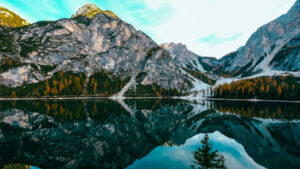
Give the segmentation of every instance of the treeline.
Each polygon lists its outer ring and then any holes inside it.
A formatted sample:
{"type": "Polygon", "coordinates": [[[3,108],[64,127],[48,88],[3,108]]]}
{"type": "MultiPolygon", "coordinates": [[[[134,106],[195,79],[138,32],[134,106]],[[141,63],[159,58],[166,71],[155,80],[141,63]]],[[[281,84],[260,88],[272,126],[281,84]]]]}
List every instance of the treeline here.
{"type": "MultiPolygon", "coordinates": [[[[120,92],[129,81],[130,77],[124,79],[113,74],[105,71],[94,73],[88,80],[84,73],[62,72],[58,72],[54,74],[51,78],[41,82],[29,84],[24,83],[24,85],[13,88],[5,86],[4,85],[0,86],[0,97],[10,97],[14,98],[19,97],[43,97],[66,96],[99,96],[104,97],[111,96],[120,92]]],[[[156,84],[150,85],[144,85],[138,84],[135,90],[130,90],[125,93],[125,96],[132,96],[157,97],[178,96],[183,93],[175,89],[166,89],[156,84]]]]}
{"type": "Polygon", "coordinates": [[[79,95],[83,94],[84,90],[85,75],[81,73],[64,72],[57,72],[49,79],[47,79],[43,82],[34,83],[30,84],[26,84],[26,83],[21,86],[14,88],[12,88],[4,86],[0,86],[0,96],[7,97],[30,97],[34,96],[38,97],[45,96],[53,96],[74,95],[79,95]]]}
{"type": "Polygon", "coordinates": [[[199,80],[200,80],[205,83],[210,85],[214,85],[216,82],[216,80],[210,78],[206,75],[203,73],[193,70],[182,67],[182,69],[190,74],[194,77],[198,79],[199,80]]]}
{"type": "Polygon", "coordinates": [[[95,73],[91,76],[88,85],[88,94],[93,95],[110,96],[119,92],[120,92],[123,87],[129,82],[130,78],[122,79],[124,78],[118,77],[108,72],[103,71],[95,73]]]}
{"type": "Polygon", "coordinates": [[[20,62],[16,59],[9,58],[8,56],[5,56],[0,63],[0,72],[3,72],[8,70],[14,67],[18,67],[16,66],[20,65],[20,62]]]}
{"type": "Polygon", "coordinates": [[[214,89],[214,97],[221,98],[246,99],[252,98],[265,99],[273,99],[296,100],[300,100],[300,86],[299,84],[300,78],[295,77],[291,76],[278,76],[276,77],[262,77],[251,79],[247,79],[230,83],[231,84],[227,84],[221,85],[214,89]]]}
{"type": "Polygon", "coordinates": [[[170,88],[171,89],[166,89],[156,84],[150,85],[144,85],[140,84],[136,85],[136,90],[128,90],[125,94],[125,96],[132,97],[138,97],[136,96],[143,97],[165,97],[174,96],[178,96],[182,95],[182,92],[181,92],[176,89],[170,88]]]}
{"type": "Polygon", "coordinates": [[[4,86],[0,86],[0,96],[9,97],[32,97],[32,96],[36,97],[69,96],[82,96],[80,95],[89,96],[95,96],[93,95],[102,96],[110,96],[114,94],[119,92],[126,84],[129,80],[129,78],[124,80],[113,75],[107,72],[102,71],[94,74],[89,79],[88,83],[85,84],[86,80],[86,76],[82,73],[62,72],[58,72],[53,75],[50,79],[46,79],[44,82],[40,82],[31,84],[25,84],[16,88],[12,88],[4,86]]]}

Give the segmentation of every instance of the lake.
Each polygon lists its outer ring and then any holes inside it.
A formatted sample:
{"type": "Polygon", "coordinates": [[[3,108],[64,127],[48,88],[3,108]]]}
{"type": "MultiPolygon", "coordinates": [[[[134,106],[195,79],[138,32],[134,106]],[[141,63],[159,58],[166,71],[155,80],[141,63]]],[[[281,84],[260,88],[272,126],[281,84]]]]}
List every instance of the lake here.
{"type": "Polygon", "coordinates": [[[125,100],[91,99],[89,100],[38,100],[16,101],[0,101],[0,167],[11,168],[47,168],[51,169],[60,168],[82,168],[143,169],[189,169],[193,159],[192,152],[201,146],[200,142],[205,133],[209,133],[210,141],[215,149],[225,156],[225,165],[230,169],[259,169],[263,168],[278,169],[295,169],[300,167],[300,103],[256,102],[226,101],[191,101],[171,99],[133,99],[125,100]]]}

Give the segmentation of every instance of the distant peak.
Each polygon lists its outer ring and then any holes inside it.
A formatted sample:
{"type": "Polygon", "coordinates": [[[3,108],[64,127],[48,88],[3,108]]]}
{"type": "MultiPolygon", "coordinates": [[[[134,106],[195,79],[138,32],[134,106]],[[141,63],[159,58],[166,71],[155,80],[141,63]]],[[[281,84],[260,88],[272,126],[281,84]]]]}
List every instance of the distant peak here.
{"type": "Polygon", "coordinates": [[[72,14],[72,18],[76,17],[80,15],[85,16],[89,18],[93,18],[95,16],[100,13],[103,13],[114,18],[118,18],[118,16],[111,11],[107,10],[104,11],[100,9],[97,5],[90,3],[88,3],[79,8],[77,12],[73,15],[72,14]]]}
{"type": "Polygon", "coordinates": [[[97,7],[98,6],[92,3],[87,3],[80,8],[89,8],[100,9],[97,7]]]}
{"type": "Polygon", "coordinates": [[[30,24],[29,22],[25,20],[15,13],[3,7],[0,7],[0,25],[4,27],[7,27],[12,28],[25,26],[30,24]]]}
{"type": "Polygon", "coordinates": [[[168,43],[165,43],[161,44],[162,47],[168,49],[172,48],[176,48],[187,49],[187,46],[186,45],[182,43],[177,43],[172,42],[168,43]]]}

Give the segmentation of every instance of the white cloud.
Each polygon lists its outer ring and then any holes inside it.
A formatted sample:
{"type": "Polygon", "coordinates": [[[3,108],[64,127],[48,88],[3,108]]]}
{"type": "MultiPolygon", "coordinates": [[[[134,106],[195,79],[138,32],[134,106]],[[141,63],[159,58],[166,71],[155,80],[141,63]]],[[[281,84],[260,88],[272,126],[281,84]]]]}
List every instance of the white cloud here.
{"type": "Polygon", "coordinates": [[[214,56],[218,58],[226,54],[235,50],[246,43],[251,34],[255,32],[259,27],[287,12],[296,0],[214,0],[145,0],[145,4],[152,9],[157,9],[163,6],[169,6],[172,10],[172,14],[170,18],[158,25],[150,26],[142,26],[140,28],[148,33],[155,40],[159,43],[170,42],[181,42],[186,44],[189,48],[189,49],[202,56],[214,56]],[[225,39],[229,37],[233,37],[238,34],[241,35],[233,40],[229,39],[220,43],[207,43],[199,41],[199,38],[204,38],[213,35],[221,39],[225,39]]]}

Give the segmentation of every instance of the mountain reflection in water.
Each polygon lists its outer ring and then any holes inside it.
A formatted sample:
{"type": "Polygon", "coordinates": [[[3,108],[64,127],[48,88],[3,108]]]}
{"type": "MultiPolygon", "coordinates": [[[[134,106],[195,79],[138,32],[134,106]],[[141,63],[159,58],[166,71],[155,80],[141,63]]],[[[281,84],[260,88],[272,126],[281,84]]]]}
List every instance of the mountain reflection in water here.
{"type": "MultiPolygon", "coordinates": [[[[205,134],[199,134],[194,136],[186,141],[184,145],[177,146],[177,145],[173,146],[165,145],[157,147],[150,153],[145,157],[140,160],[138,160],[132,165],[126,169],[142,169],[140,168],[147,169],[166,168],[179,169],[186,168],[190,168],[190,166],[194,160],[193,156],[191,152],[196,151],[197,147],[201,147],[200,142],[205,134]]],[[[254,169],[261,169],[265,167],[260,166],[253,161],[247,154],[244,149],[242,145],[239,144],[232,139],[230,139],[220,133],[220,132],[216,131],[215,133],[209,134],[210,142],[213,143],[214,149],[221,150],[220,154],[221,153],[225,156],[226,160],[225,162],[228,167],[232,169],[239,169],[243,168],[254,169]]]]}
{"type": "Polygon", "coordinates": [[[192,157],[192,153],[200,143],[203,133],[210,133],[214,145],[225,157],[228,168],[297,168],[300,163],[300,112],[300,104],[290,103],[246,102],[204,101],[192,102],[180,100],[167,99],[149,100],[76,100],[64,101],[60,100],[44,101],[0,101],[0,168],[6,165],[19,163],[37,166],[41,168],[154,168],[176,168],[175,166],[182,168],[189,168],[192,157]]]}

